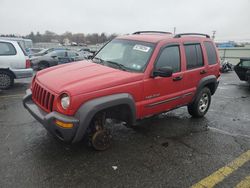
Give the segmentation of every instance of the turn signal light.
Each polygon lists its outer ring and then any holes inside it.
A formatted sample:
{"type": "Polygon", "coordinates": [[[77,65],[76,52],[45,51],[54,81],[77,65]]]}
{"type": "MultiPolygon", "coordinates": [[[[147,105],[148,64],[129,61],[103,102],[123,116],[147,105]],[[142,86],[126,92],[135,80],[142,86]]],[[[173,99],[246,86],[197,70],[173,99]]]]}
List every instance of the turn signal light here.
{"type": "Polygon", "coordinates": [[[59,127],[66,128],[72,128],[73,126],[73,124],[71,123],[67,123],[57,120],[55,122],[59,127]]]}

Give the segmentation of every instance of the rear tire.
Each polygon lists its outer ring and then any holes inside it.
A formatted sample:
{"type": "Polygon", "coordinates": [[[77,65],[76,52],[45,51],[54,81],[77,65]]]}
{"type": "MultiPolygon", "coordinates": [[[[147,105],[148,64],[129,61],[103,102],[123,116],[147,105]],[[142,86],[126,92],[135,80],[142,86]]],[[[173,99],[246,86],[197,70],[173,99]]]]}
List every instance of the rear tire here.
{"type": "Polygon", "coordinates": [[[12,74],[10,72],[6,71],[0,71],[0,89],[8,89],[13,86],[14,82],[14,78],[12,74]]]}
{"type": "Polygon", "coordinates": [[[210,106],[211,100],[211,92],[209,88],[205,87],[199,92],[199,93],[192,104],[188,105],[188,110],[189,114],[196,118],[200,118],[204,116],[207,112],[210,106]]]}

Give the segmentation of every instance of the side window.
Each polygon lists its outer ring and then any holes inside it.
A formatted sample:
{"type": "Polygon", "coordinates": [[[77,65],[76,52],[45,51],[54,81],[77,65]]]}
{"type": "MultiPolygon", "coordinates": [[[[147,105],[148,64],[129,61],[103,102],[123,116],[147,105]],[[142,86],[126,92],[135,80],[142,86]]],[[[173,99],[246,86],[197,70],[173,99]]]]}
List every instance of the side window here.
{"type": "Polygon", "coordinates": [[[0,42],[0,55],[16,55],[16,50],[14,46],[10,43],[4,42],[0,42]]]}
{"type": "Polygon", "coordinates": [[[67,53],[64,51],[57,51],[56,54],[57,56],[62,58],[67,56],[67,53]]]}
{"type": "Polygon", "coordinates": [[[21,44],[18,42],[18,44],[22,51],[25,56],[28,56],[26,52],[23,48],[21,44]]]}
{"type": "Polygon", "coordinates": [[[75,57],[80,55],[74,52],[69,51],[68,54],[69,57],[75,57]]]}
{"type": "Polygon", "coordinates": [[[211,43],[213,42],[204,42],[204,43],[206,50],[208,58],[208,64],[211,65],[216,64],[217,62],[217,56],[215,48],[213,44],[211,43]]]}
{"type": "Polygon", "coordinates": [[[250,68],[250,60],[248,61],[242,61],[241,66],[243,67],[250,68]]]}
{"type": "Polygon", "coordinates": [[[201,67],[204,65],[202,51],[200,44],[187,44],[189,45],[185,45],[186,60],[187,65],[187,69],[192,69],[196,68],[201,67]]]}
{"type": "Polygon", "coordinates": [[[173,72],[179,72],[181,69],[180,53],[179,46],[169,46],[171,47],[166,47],[161,53],[156,63],[156,69],[158,69],[162,67],[168,66],[173,68],[173,72]]]}
{"type": "Polygon", "coordinates": [[[67,56],[71,58],[72,57],[74,56],[73,52],[69,52],[71,51],[67,52],[67,56]]]}

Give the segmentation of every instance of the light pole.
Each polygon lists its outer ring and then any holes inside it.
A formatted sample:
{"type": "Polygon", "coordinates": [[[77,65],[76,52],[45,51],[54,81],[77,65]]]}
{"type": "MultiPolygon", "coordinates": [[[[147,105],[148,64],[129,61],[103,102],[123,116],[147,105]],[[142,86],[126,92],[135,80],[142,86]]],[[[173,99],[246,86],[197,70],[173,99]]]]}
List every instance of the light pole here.
{"type": "Polygon", "coordinates": [[[212,34],[212,38],[214,41],[216,32],[215,30],[211,32],[214,34],[212,34]]]}
{"type": "Polygon", "coordinates": [[[176,32],[176,27],[174,27],[174,31],[173,33],[175,36],[176,32]]]}

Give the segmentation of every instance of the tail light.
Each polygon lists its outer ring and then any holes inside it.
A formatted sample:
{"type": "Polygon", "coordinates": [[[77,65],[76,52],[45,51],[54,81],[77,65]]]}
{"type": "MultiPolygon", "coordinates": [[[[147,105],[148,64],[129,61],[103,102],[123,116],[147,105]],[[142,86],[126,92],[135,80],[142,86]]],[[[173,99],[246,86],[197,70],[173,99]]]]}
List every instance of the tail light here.
{"type": "Polygon", "coordinates": [[[28,58],[26,61],[26,68],[31,68],[31,62],[28,58]]]}

